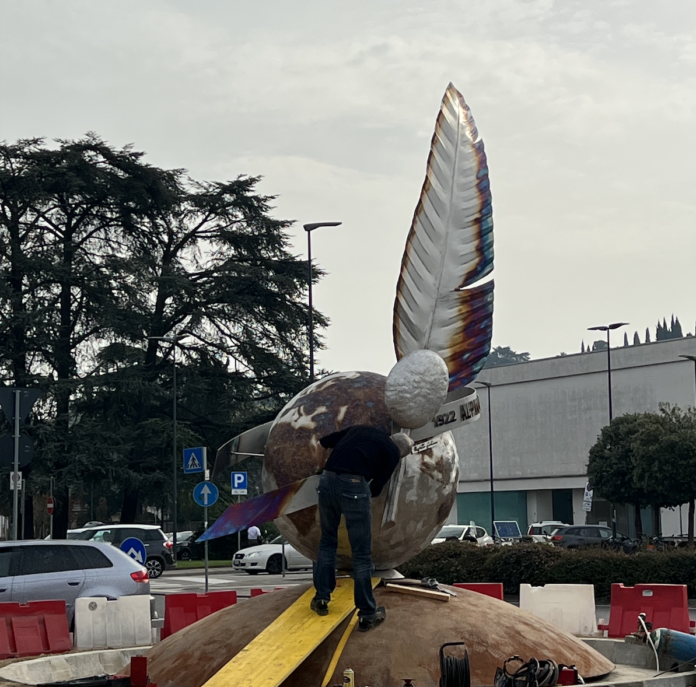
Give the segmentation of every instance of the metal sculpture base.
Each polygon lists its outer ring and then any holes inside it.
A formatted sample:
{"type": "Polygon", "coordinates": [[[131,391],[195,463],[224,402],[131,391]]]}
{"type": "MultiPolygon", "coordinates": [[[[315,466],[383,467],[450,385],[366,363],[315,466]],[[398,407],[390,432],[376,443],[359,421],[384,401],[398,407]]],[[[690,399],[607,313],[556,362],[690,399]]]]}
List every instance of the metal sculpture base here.
{"type": "MultiPolygon", "coordinates": [[[[453,641],[464,641],[468,648],[471,665],[471,683],[473,687],[492,684],[496,668],[512,655],[518,655],[527,660],[531,657],[552,659],[558,663],[576,665],[583,678],[596,678],[611,672],[615,665],[577,638],[544,621],[509,604],[468,590],[451,588],[458,595],[445,602],[388,592],[383,586],[375,590],[376,601],[387,608],[387,619],[383,624],[367,633],[354,632],[350,636],[330,684],[341,683],[344,668],[353,668],[357,684],[382,685],[400,684],[399,679],[407,676],[423,687],[438,684],[440,675],[438,649],[442,644],[453,641]]],[[[169,637],[148,652],[150,679],[161,687],[201,687],[266,627],[271,623],[309,588],[309,583],[266,594],[223,610],[169,637]]],[[[346,619],[284,683],[281,687],[304,687],[320,683],[348,621],[346,619]]]]}

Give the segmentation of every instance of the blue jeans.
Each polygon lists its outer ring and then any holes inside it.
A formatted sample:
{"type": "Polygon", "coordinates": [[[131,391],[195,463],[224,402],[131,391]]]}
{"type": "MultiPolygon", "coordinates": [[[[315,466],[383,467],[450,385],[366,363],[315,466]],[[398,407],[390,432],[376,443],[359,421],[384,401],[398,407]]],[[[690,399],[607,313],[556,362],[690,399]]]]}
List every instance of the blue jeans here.
{"type": "Polygon", "coordinates": [[[352,554],[355,604],[359,611],[359,617],[371,618],[376,613],[376,605],[372,590],[371,578],[373,569],[371,557],[371,495],[369,486],[364,477],[358,475],[338,474],[325,470],[321,477],[318,489],[318,501],[321,529],[321,539],[318,557],[313,573],[316,599],[329,601],[336,584],[335,571],[338,531],[341,515],[345,517],[346,525],[352,554]]]}

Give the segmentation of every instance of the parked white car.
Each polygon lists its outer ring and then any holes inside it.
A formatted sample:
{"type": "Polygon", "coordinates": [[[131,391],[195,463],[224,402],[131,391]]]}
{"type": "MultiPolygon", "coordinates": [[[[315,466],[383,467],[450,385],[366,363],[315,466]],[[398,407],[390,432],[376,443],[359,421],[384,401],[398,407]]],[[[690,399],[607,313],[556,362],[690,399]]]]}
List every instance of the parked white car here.
{"type": "MultiPolygon", "coordinates": [[[[233,567],[236,570],[244,571],[252,575],[264,572],[271,574],[281,574],[283,567],[283,544],[284,540],[282,536],[278,536],[269,543],[246,548],[240,550],[234,554],[233,567]]],[[[312,569],[312,561],[299,552],[291,544],[285,543],[284,549],[285,561],[285,570],[312,569]]]]}
{"type": "Polygon", "coordinates": [[[472,525],[445,525],[431,543],[435,544],[453,540],[474,542],[481,546],[485,546],[494,545],[494,540],[483,527],[472,525]]]}
{"type": "Polygon", "coordinates": [[[531,524],[528,529],[527,535],[531,537],[533,542],[540,543],[551,543],[551,536],[556,529],[563,527],[568,527],[569,525],[560,521],[543,521],[531,524]]]}

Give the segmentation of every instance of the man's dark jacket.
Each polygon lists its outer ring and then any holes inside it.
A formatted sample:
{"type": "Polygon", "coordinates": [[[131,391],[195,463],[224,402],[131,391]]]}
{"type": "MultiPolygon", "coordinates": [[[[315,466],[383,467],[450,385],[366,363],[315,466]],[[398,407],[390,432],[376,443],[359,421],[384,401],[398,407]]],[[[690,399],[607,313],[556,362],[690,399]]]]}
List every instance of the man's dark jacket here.
{"type": "Polygon", "coordinates": [[[370,483],[372,497],[378,496],[389,479],[400,460],[400,453],[398,448],[390,438],[389,434],[379,429],[363,425],[357,425],[347,429],[332,433],[321,438],[319,443],[325,448],[333,449],[324,468],[337,473],[346,473],[364,476],[370,483]]]}

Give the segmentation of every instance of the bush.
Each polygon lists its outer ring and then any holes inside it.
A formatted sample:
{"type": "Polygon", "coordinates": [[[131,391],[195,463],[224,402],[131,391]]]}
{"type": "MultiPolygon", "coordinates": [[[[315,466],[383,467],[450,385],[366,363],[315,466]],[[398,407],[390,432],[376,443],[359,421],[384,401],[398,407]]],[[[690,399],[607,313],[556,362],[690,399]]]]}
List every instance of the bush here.
{"type": "Polygon", "coordinates": [[[610,598],[611,583],[622,582],[627,585],[632,585],[641,581],[648,582],[648,579],[640,580],[635,579],[636,574],[641,575],[635,564],[639,556],[630,556],[620,552],[598,549],[586,548],[569,550],[561,549],[562,555],[547,571],[547,583],[570,584],[592,584],[595,588],[595,600],[603,601],[610,598]]]}
{"type": "Polygon", "coordinates": [[[517,594],[522,583],[540,586],[549,583],[594,585],[596,599],[601,602],[610,599],[611,583],[623,583],[628,586],[642,583],[687,584],[689,597],[696,597],[696,551],[680,549],[661,552],[641,552],[634,555],[594,548],[569,550],[538,544],[521,544],[508,547],[479,547],[470,543],[449,542],[430,546],[410,561],[400,567],[399,571],[408,577],[435,577],[439,582],[450,584],[457,582],[503,582],[506,594],[517,594]]]}
{"type": "Polygon", "coordinates": [[[524,583],[539,586],[549,581],[549,569],[562,557],[564,552],[556,547],[533,544],[493,547],[494,553],[489,560],[486,573],[489,580],[503,582],[505,594],[519,594],[519,586],[524,583]]]}
{"type": "Polygon", "coordinates": [[[487,559],[494,553],[493,547],[480,547],[475,544],[467,542],[451,541],[429,546],[409,562],[399,567],[399,571],[407,577],[416,578],[433,577],[442,583],[449,584],[456,582],[483,582],[487,581],[485,572],[487,559]]]}

